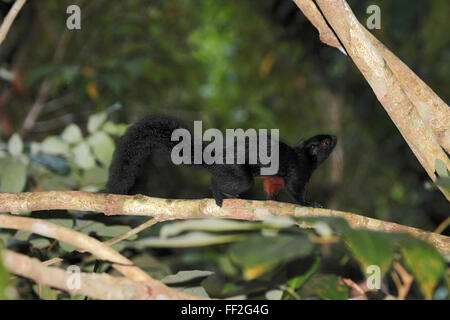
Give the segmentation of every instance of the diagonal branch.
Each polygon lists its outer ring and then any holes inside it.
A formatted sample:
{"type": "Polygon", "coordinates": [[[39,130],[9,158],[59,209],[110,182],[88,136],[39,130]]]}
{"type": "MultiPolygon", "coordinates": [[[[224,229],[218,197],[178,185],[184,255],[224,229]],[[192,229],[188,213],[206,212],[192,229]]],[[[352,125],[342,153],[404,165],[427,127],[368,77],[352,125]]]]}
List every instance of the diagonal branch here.
{"type": "Polygon", "coordinates": [[[96,299],[115,300],[132,300],[151,299],[153,290],[144,283],[130,280],[126,278],[113,277],[107,274],[87,273],[81,273],[77,274],[69,273],[62,269],[53,267],[48,267],[35,258],[30,258],[24,255],[8,250],[3,250],[3,263],[8,270],[17,275],[28,278],[41,285],[45,285],[60,289],[75,294],[85,295],[96,299]],[[79,277],[79,285],[75,285],[74,277],[79,277]]]}
{"type": "Polygon", "coordinates": [[[69,243],[80,248],[84,249],[92,254],[96,255],[100,259],[110,261],[117,264],[126,265],[132,265],[132,262],[110,247],[105,245],[96,239],[82,233],[55,224],[41,219],[36,219],[32,218],[7,215],[0,215],[0,228],[22,230],[37,234],[69,243]]]}
{"type": "MultiPolygon", "coordinates": [[[[441,148],[450,153],[450,108],[412,71],[359,23],[348,4],[343,0],[330,1],[316,0],[321,10],[318,9],[313,0],[293,0],[318,30],[322,41],[343,51],[341,42],[370,85],[377,97],[432,180],[436,180],[434,165],[436,159],[441,159],[450,169],[450,160],[441,148]],[[331,31],[328,22],[333,29],[331,31]]],[[[443,194],[450,200],[450,192],[440,187],[443,194]]]]}
{"type": "MultiPolygon", "coordinates": [[[[161,282],[152,278],[141,269],[136,266],[128,259],[107,245],[91,237],[79,232],[51,223],[41,219],[13,216],[4,214],[0,216],[0,228],[22,230],[38,234],[47,237],[63,241],[83,249],[94,255],[100,259],[113,262],[112,266],[129,280],[143,283],[148,287],[147,298],[152,299],[158,298],[158,296],[162,296],[173,299],[196,299],[196,297],[191,296],[170,288],[161,282]]],[[[23,275],[33,279],[32,275],[23,275]]],[[[49,264],[42,264],[46,269],[49,264]]]]}
{"type": "Polygon", "coordinates": [[[14,4],[10,9],[1,26],[0,27],[0,45],[2,44],[12,25],[12,24],[19,12],[22,8],[26,1],[27,0],[17,0],[14,4]]]}

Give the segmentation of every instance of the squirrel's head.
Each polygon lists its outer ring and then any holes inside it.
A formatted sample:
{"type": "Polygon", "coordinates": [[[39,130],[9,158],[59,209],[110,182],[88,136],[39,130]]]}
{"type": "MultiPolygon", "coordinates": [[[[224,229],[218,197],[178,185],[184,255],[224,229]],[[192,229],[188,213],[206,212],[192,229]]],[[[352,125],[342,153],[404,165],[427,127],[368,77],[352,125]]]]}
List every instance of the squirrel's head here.
{"type": "Polygon", "coordinates": [[[319,166],[322,162],[326,160],[331,153],[335,147],[337,143],[337,137],[332,135],[328,135],[321,134],[312,137],[305,141],[301,141],[297,144],[296,149],[301,152],[305,155],[309,157],[315,167],[319,166]]]}

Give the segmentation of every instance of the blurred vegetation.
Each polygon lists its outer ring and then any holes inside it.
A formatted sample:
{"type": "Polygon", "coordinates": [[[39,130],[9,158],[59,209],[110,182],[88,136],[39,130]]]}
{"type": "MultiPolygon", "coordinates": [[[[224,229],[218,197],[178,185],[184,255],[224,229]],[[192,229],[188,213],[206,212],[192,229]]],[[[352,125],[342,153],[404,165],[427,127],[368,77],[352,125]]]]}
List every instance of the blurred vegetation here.
{"type": "MultiPolygon", "coordinates": [[[[100,191],[104,186],[116,138],[121,135],[129,124],[148,114],[161,113],[177,116],[188,124],[202,119],[206,128],[279,128],[281,138],[291,144],[318,133],[330,133],[338,136],[339,143],[331,158],[314,174],[307,196],[325,206],[433,231],[448,216],[449,204],[432,183],[352,62],[337,50],[319,42],[317,32],[292,2],[287,0],[255,1],[134,0],[115,2],[102,0],[90,1],[45,0],[28,2],[18,17],[0,50],[0,68],[16,72],[16,82],[0,81],[0,192],[74,189],[100,191]],[[23,121],[44,90],[44,83],[50,84],[39,117],[28,132],[21,132],[23,121]],[[68,31],[66,27],[66,7],[71,4],[79,4],[83,13],[81,30],[68,31]]],[[[243,294],[249,297],[294,298],[347,299],[347,287],[341,287],[338,276],[361,280],[367,264],[381,264],[386,275],[393,259],[400,259],[416,278],[410,298],[433,297],[448,297],[448,270],[445,278],[442,258],[429,246],[421,242],[390,235],[332,227],[340,223],[327,222],[340,236],[340,241],[320,246],[310,239],[315,234],[290,227],[267,231],[265,224],[241,223],[226,229],[227,222],[217,222],[217,230],[203,230],[202,221],[169,236],[182,239],[157,237],[170,223],[157,225],[139,235],[139,240],[121,242],[115,246],[158,279],[185,270],[213,270],[214,274],[190,274],[187,288],[201,295],[204,289],[212,297],[226,297],[243,294]]],[[[450,49],[448,36],[450,4],[447,0],[426,1],[380,0],[382,28],[372,32],[408,65],[446,102],[450,96],[450,49]]],[[[136,189],[150,195],[173,198],[210,197],[208,173],[177,168],[156,155],[136,189]]],[[[75,212],[38,212],[32,216],[51,219],[103,239],[117,235],[142,222],[141,218],[113,217],[75,212]]],[[[81,264],[83,270],[92,271],[94,260],[90,255],[70,254],[73,248],[61,243],[21,232],[0,231],[0,236],[7,247],[35,256],[42,260],[66,254],[70,263],[81,264]]],[[[22,298],[44,297],[30,282],[22,280],[16,284],[22,298]]],[[[366,9],[371,1],[348,1],[361,23],[367,19],[366,9]]],[[[259,182],[254,189],[244,197],[265,199],[259,182]]],[[[4,15],[9,7],[8,1],[0,1],[0,12],[4,15]]],[[[385,278],[390,290],[395,292],[393,281],[385,278]]],[[[286,193],[279,200],[293,202],[286,193]]],[[[47,297],[57,297],[50,288],[47,297]]]]}

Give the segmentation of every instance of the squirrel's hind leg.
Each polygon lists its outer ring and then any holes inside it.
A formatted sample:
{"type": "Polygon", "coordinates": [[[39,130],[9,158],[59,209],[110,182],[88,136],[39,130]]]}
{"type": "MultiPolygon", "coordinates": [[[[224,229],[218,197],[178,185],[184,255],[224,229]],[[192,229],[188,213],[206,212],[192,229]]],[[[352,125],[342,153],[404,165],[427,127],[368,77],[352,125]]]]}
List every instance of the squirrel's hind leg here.
{"type": "Polygon", "coordinates": [[[221,207],[224,199],[231,198],[238,198],[240,194],[241,194],[247,191],[253,186],[254,182],[253,176],[242,167],[234,166],[232,167],[224,167],[220,170],[214,172],[211,178],[211,189],[217,205],[221,207]]]}

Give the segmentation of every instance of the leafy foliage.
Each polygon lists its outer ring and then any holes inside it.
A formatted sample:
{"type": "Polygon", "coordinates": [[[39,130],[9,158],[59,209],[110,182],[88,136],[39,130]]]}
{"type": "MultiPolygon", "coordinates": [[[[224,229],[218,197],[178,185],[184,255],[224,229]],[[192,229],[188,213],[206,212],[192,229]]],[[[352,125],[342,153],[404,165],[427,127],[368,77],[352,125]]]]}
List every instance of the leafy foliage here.
{"type": "MultiPolygon", "coordinates": [[[[9,283],[9,275],[7,271],[3,264],[1,254],[0,257],[0,300],[5,300],[9,298],[7,294],[7,290],[9,283]]],[[[2,247],[1,245],[0,248],[2,247]]]]}
{"type": "Polygon", "coordinates": [[[433,293],[437,285],[443,276],[445,269],[445,264],[442,257],[436,252],[432,246],[424,242],[409,238],[409,239],[402,238],[401,243],[401,251],[406,265],[413,273],[423,293],[427,299],[431,299],[433,297],[433,293]]]}
{"type": "Polygon", "coordinates": [[[353,230],[344,234],[344,238],[350,250],[355,258],[360,262],[363,272],[370,266],[373,265],[379,266],[383,276],[388,270],[394,256],[395,244],[386,234],[364,230],[353,230]]]}
{"type": "Polygon", "coordinates": [[[0,192],[19,192],[24,190],[26,186],[27,176],[31,175],[40,183],[37,187],[42,191],[51,190],[78,189],[94,191],[100,190],[106,182],[108,169],[115,148],[113,137],[124,133],[124,125],[116,125],[110,121],[106,123],[107,115],[106,111],[92,115],[88,123],[89,136],[83,137],[81,129],[75,124],[68,125],[59,136],[48,136],[41,143],[34,142],[26,144],[31,146],[25,149],[21,137],[16,134],[12,135],[8,143],[1,152],[0,188],[0,192]]]}

